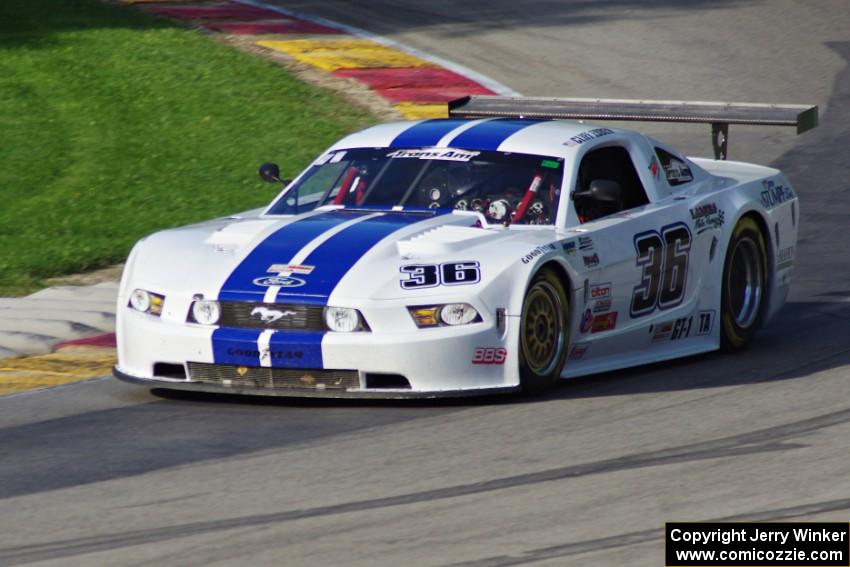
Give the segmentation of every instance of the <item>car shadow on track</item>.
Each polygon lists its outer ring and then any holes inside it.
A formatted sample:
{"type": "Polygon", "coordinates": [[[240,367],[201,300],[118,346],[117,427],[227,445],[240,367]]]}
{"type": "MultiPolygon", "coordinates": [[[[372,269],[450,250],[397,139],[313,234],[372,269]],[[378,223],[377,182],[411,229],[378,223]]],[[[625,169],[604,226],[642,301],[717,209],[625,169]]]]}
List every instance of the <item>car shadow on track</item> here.
{"type": "Polygon", "coordinates": [[[793,302],[786,305],[779,317],[764,328],[746,350],[733,353],[720,351],[563,381],[551,391],[539,396],[509,395],[494,395],[475,397],[423,399],[348,399],[263,397],[228,394],[216,394],[159,389],[152,390],[152,394],[164,400],[186,402],[307,408],[455,408],[544,402],[559,399],[645,394],[657,392],[724,387],[806,377],[812,373],[850,364],[850,347],[842,338],[850,321],[850,303],[838,302],[825,303],[793,302]]]}

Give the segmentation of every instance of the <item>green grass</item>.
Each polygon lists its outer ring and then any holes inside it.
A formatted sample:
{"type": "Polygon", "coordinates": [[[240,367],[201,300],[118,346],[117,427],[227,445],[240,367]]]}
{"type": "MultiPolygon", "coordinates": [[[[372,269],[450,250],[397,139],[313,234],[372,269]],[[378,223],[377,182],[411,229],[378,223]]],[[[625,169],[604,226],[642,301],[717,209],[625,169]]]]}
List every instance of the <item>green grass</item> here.
{"type": "Polygon", "coordinates": [[[278,161],[286,178],[292,176],[339,136],[376,121],[367,111],[351,106],[333,93],[305,85],[274,64],[217,43],[199,33],[179,27],[129,7],[105,4],[96,0],[2,0],[0,10],[0,295],[20,294],[41,287],[45,278],[95,269],[123,260],[136,239],[153,231],[259,206],[269,201],[278,188],[260,183],[255,171],[262,161],[278,161]]]}

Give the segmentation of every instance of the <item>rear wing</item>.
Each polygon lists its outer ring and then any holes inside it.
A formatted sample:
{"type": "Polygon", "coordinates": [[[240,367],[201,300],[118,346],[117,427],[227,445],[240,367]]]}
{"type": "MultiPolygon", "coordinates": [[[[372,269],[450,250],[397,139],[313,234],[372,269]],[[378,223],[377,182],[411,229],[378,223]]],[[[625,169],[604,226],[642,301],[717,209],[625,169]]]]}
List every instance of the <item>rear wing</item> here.
{"type": "Polygon", "coordinates": [[[798,134],[818,126],[818,107],[807,105],[707,102],[620,100],[606,99],[514,97],[473,95],[448,102],[449,117],[472,118],[501,117],[547,119],[636,121],[653,122],[700,123],[711,124],[715,159],[726,159],[728,147],[728,129],[730,124],[786,126],[795,126],[798,134]]]}

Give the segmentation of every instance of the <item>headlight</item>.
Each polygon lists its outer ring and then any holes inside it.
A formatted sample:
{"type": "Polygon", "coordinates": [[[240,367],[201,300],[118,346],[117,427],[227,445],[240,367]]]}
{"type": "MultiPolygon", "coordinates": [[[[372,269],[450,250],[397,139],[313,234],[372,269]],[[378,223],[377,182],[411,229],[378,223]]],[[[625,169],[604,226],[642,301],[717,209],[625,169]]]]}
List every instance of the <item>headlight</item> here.
{"type": "Polygon", "coordinates": [[[465,303],[454,303],[442,305],[407,307],[417,327],[422,328],[442,326],[455,326],[481,322],[481,317],[474,307],[465,303]]]}
{"type": "Polygon", "coordinates": [[[448,304],[442,307],[440,311],[440,320],[444,323],[451,326],[470,324],[478,318],[478,313],[471,305],[463,303],[456,303],[454,304],[448,304]]]}
{"type": "Polygon", "coordinates": [[[221,313],[220,305],[218,301],[212,300],[195,300],[191,306],[191,318],[194,322],[205,325],[213,325],[218,323],[221,313]]]}
{"type": "Polygon", "coordinates": [[[324,316],[325,322],[329,330],[339,332],[353,332],[370,330],[358,310],[352,308],[340,307],[326,307],[324,311],[324,316]]]}
{"type": "Polygon", "coordinates": [[[140,289],[136,289],[131,292],[129,300],[129,306],[138,311],[151,314],[156,316],[160,316],[162,312],[164,301],[164,296],[140,289]]]}

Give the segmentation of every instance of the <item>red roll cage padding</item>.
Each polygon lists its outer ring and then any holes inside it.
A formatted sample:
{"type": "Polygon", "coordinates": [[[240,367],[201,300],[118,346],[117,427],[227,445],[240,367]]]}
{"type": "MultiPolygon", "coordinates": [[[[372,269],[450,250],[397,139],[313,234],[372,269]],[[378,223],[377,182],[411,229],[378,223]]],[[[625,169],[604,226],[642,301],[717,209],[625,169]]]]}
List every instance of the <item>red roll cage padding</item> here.
{"type": "Polygon", "coordinates": [[[358,167],[349,167],[342,182],[339,192],[334,199],[333,205],[342,205],[352,185],[356,175],[358,172],[358,167]]]}
{"type": "Polygon", "coordinates": [[[521,221],[530,205],[531,201],[537,193],[543,178],[542,174],[538,172],[533,179],[523,198],[514,214],[513,222],[517,222],[521,221]]]}
{"type": "Polygon", "coordinates": [[[367,185],[366,180],[359,176],[356,185],[354,189],[355,199],[355,204],[358,206],[362,205],[366,195],[366,187],[367,185]]]}

